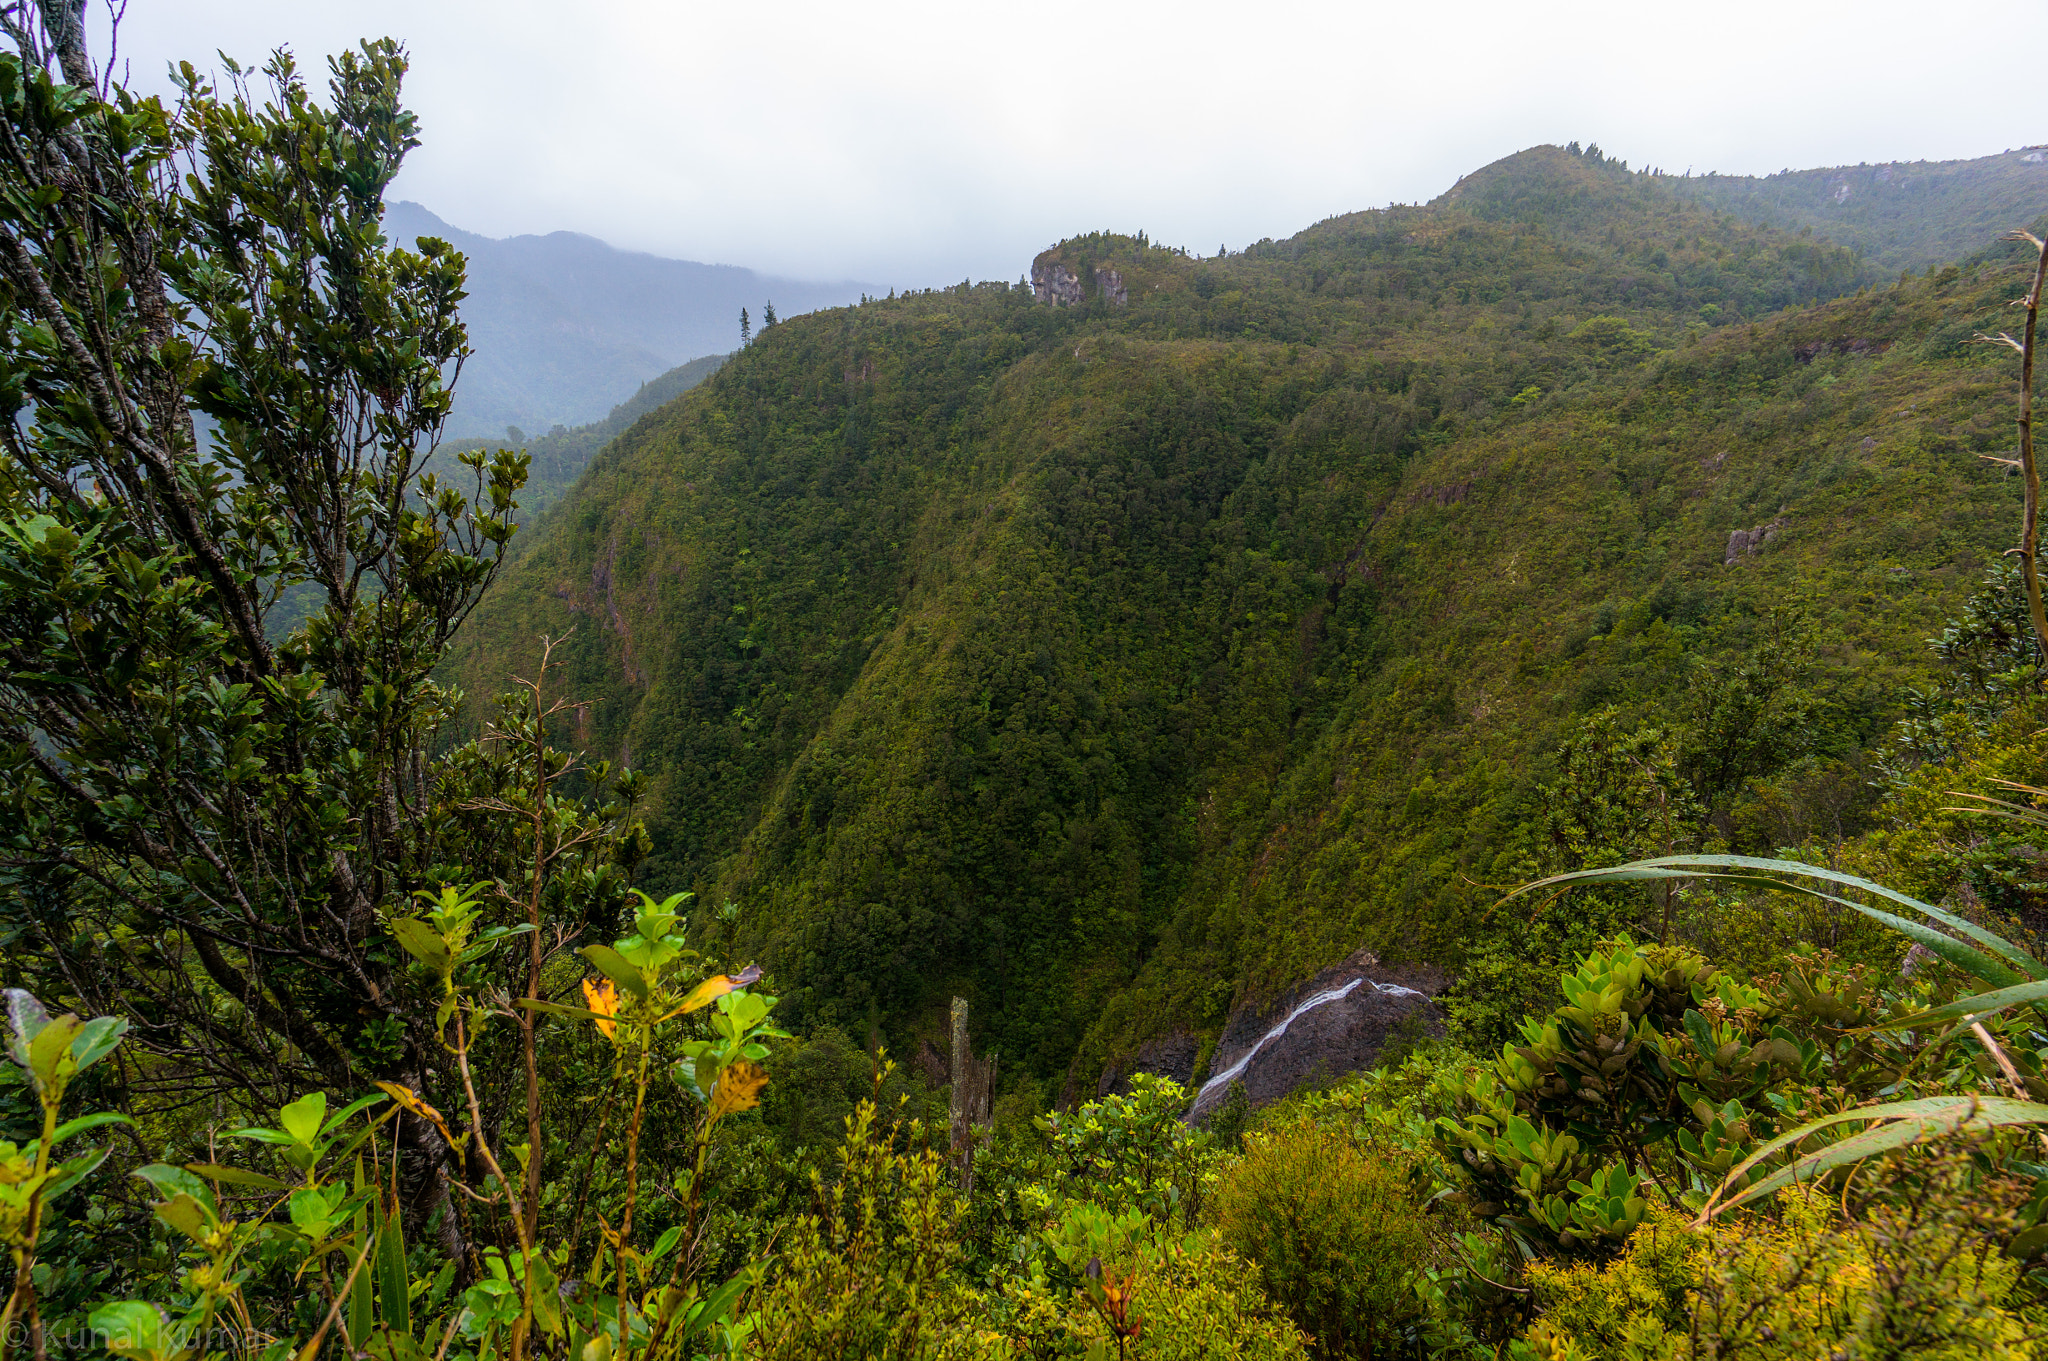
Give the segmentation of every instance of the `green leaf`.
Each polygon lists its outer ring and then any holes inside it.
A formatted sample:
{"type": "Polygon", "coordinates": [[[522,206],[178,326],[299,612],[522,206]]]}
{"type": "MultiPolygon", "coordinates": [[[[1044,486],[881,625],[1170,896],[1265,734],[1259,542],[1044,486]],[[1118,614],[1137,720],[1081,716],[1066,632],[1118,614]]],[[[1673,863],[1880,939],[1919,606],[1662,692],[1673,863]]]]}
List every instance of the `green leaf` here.
{"type": "Polygon", "coordinates": [[[209,1216],[217,1222],[217,1211],[211,1190],[204,1181],[186,1169],[163,1164],[151,1164],[137,1169],[133,1175],[149,1182],[156,1191],[167,1199],[182,1195],[189,1196],[204,1208],[209,1216]]]}
{"type": "Polygon", "coordinates": [[[535,1324],[545,1335],[558,1336],[563,1329],[559,1288],[551,1265],[544,1254],[535,1253],[525,1266],[530,1276],[531,1296],[535,1324]]]}
{"type": "Polygon", "coordinates": [[[2048,1001],[2048,981],[2035,981],[1960,998],[1946,1004],[1880,1023],[1852,1033],[1860,1033],[1923,1028],[1952,1021],[1989,1016],[2019,1005],[2048,1001]]]}
{"type": "Polygon", "coordinates": [[[155,1305],[140,1301],[124,1301],[101,1305],[89,1315],[89,1327],[114,1355],[132,1361],[162,1361],[178,1348],[166,1349],[163,1333],[164,1318],[155,1305]]]}
{"type": "Polygon", "coordinates": [[[268,1191],[282,1192],[291,1189],[287,1183],[266,1174],[214,1163],[185,1164],[186,1170],[206,1179],[268,1191]]]}
{"type": "Polygon", "coordinates": [[[68,1191],[101,1165],[110,1154],[111,1149],[96,1149],[88,1152],[61,1164],[53,1170],[49,1181],[45,1183],[43,1193],[45,1200],[52,1200],[68,1191]]]}
{"type": "Polygon", "coordinates": [[[59,1069],[64,1059],[70,1056],[72,1043],[85,1026],[74,1014],[50,1020],[28,1044],[28,1066],[40,1091],[47,1093],[58,1089],[60,1080],[59,1069]]]}
{"type": "Polygon", "coordinates": [[[611,947],[600,944],[594,944],[582,948],[578,953],[582,954],[602,973],[620,987],[632,993],[637,999],[644,1000],[649,996],[649,987],[642,972],[611,947]]]}
{"type": "Polygon", "coordinates": [[[2034,1256],[2048,1246],[2048,1224],[2038,1225],[2019,1234],[2007,1245],[2007,1251],[2011,1256],[2022,1259],[2034,1256]]]}
{"type": "Polygon", "coordinates": [[[72,1051],[76,1071],[83,1072],[111,1053],[129,1028],[129,1022],[124,1018],[100,1017],[85,1024],[73,1042],[72,1051]]]}
{"type": "Polygon", "coordinates": [[[90,1129],[117,1123],[134,1126],[135,1122],[126,1115],[116,1112],[97,1112],[75,1118],[58,1126],[52,1134],[53,1144],[58,1144],[90,1129]]]}
{"type": "Polygon", "coordinates": [[[1502,902],[1545,888],[1563,889],[1590,883],[1702,878],[1719,879],[1774,891],[1801,894],[1849,908],[1905,935],[1985,981],[2001,987],[2029,978],[2048,979],[2048,967],[2018,946],[1950,912],[1859,877],[1800,862],[1733,855],[1698,855],[1653,858],[1606,868],[1556,875],[1524,885],[1505,896],[1502,902]],[[2018,973],[1981,953],[1923,925],[1807,885],[1769,877],[1783,875],[1831,883],[1866,892],[1933,919],[1988,948],[2019,969],[2018,973]],[[1729,869],[1753,873],[1728,873],[1729,869]]]}
{"type": "Polygon", "coordinates": [[[328,1137],[354,1115],[372,1105],[390,1098],[379,1091],[359,1098],[325,1121],[319,1132],[319,1137],[324,1138],[328,1137]]]}
{"type": "Polygon", "coordinates": [[[377,1300],[379,1321],[388,1332],[400,1338],[411,1338],[409,1287],[401,1214],[395,1210],[384,1218],[379,1226],[375,1267],[377,1275],[377,1300]]]}
{"type": "Polygon", "coordinates": [[[359,1351],[367,1345],[374,1323],[372,1277],[373,1265],[362,1260],[373,1252],[375,1244],[365,1238],[361,1245],[356,1261],[350,1264],[354,1279],[350,1289],[344,1321],[345,1333],[352,1346],[359,1351]]]}
{"type": "Polygon", "coordinates": [[[1814,1120],[1772,1139],[1729,1172],[1715,1196],[1739,1185],[1745,1174],[1772,1156],[1823,1129],[1848,1122],[1878,1120],[1884,1123],[1798,1158],[1718,1205],[1711,1199],[1701,1218],[1705,1220],[1791,1183],[1816,1179],[1834,1169],[1926,1138],[2019,1125],[2048,1123],[2048,1104],[1999,1097],[1945,1096],[1867,1106],[1814,1120]]]}
{"type": "Polygon", "coordinates": [[[427,922],[414,918],[402,918],[392,922],[390,928],[394,939],[411,955],[439,973],[447,973],[451,964],[451,956],[446,941],[427,922]]]}
{"type": "Polygon", "coordinates": [[[180,1193],[154,1206],[155,1214],[167,1224],[185,1235],[196,1243],[203,1243],[217,1226],[217,1220],[192,1196],[180,1193]]]}
{"type": "Polygon", "coordinates": [[[326,1111],[326,1097],[324,1092],[314,1091],[279,1109],[280,1125],[294,1142],[311,1145],[319,1136],[326,1111]]]}

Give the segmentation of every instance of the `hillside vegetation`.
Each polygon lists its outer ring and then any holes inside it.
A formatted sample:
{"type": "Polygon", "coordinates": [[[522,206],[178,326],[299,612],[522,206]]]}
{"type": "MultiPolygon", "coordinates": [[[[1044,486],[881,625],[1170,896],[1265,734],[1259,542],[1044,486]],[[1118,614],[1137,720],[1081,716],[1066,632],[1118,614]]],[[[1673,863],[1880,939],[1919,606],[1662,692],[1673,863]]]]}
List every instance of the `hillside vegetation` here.
{"type": "MultiPolygon", "coordinates": [[[[456,643],[455,671],[476,696],[530,665],[540,633],[570,634],[566,692],[586,702],[575,737],[647,772],[653,881],[725,904],[736,948],[758,948],[804,1020],[922,1030],[948,994],[970,995],[982,1036],[1046,1097],[1173,1024],[1213,1035],[1233,1004],[1270,994],[1363,945],[1523,988],[1488,913],[1502,885],[1644,837],[1571,805],[1560,744],[1659,751],[1698,810],[1662,832],[1675,844],[1794,845],[1823,814],[1807,791],[1861,769],[1933,662],[1924,646],[2011,536],[2016,491],[1981,455],[2009,441],[2011,364],[1970,341],[2023,285],[2006,248],[1879,288],[1851,252],[1700,207],[1658,179],[1552,147],[1480,171],[1434,206],[1353,214],[1227,258],[1198,261],[1128,237],[1079,236],[1040,259],[1084,281],[1086,304],[1060,307],[999,283],[927,293],[809,316],[768,331],[703,386],[610,445],[456,643]]],[[[1560,938],[1535,951],[1536,968],[1586,941],[1560,938]]]]}
{"type": "Polygon", "coordinates": [[[1919,270],[1973,253],[1985,242],[2035,217],[2048,193],[2048,147],[2036,145],[1969,160],[1937,162],[1896,162],[1781,172],[1764,177],[1723,175],[1660,176],[1671,189],[1695,202],[1764,225],[1813,234],[1856,250],[1878,271],[1919,270]]]}
{"type": "MultiPolygon", "coordinates": [[[[1544,147],[1489,169],[1431,208],[1347,217],[1215,262],[1099,234],[1045,252],[1025,288],[962,286],[776,325],[710,377],[617,433],[514,550],[530,456],[439,447],[466,338],[463,258],[438,240],[392,248],[381,201],[418,137],[393,39],[333,58],[324,103],[287,53],[216,91],[187,68],[175,112],[100,73],[74,3],[29,5],[0,24],[0,291],[15,309],[0,344],[0,559],[0,1241],[9,1260],[0,1360],[829,1361],[1421,1361],[2041,1357],[2048,1349],[2048,957],[2048,657],[2034,542],[2038,464],[2002,453],[2012,359],[1970,337],[1999,323],[2030,264],[2002,246],[1877,287],[1853,253],[1707,211],[1599,156],[1544,147]],[[442,681],[452,643],[472,690],[525,678],[469,714],[442,681]]],[[[601,432],[559,432],[536,499],[601,432]]]]}
{"type": "MultiPolygon", "coordinates": [[[[529,528],[571,487],[597,452],[637,422],[702,382],[724,363],[727,355],[711,355],[679,365],[646,381],[629,397],[615,406],[603,419],[569,429],[558,424],[546,432],[531,434],[511,426],[502,439],[461,439],[447,441],[437,448],[434,470],[447,477],[463,452],[509,447],[529,456],[528,478],[519,500],[529,528]]],[[[514,541],[523,547],[531,539],[522,536],[514,541]]]]}

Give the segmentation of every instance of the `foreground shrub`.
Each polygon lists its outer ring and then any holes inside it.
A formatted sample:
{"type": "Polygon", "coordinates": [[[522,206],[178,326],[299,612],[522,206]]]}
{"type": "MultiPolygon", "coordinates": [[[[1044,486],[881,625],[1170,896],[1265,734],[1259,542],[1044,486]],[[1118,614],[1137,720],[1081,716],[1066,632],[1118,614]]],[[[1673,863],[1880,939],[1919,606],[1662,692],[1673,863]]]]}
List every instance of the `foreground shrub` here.
{"type": "Polygon", "coordinates": [[[2016,1187],[1981,1175],[1965,1150],[1953,1147],[1901,1158],[1868,1173],[1881,1192],[1850,1200],[1847,1216],[1827,1190],[1795,1186],[1779,1193],[1772,1218],[1743,1216],[1695,1229],[1685,1215],[1659,1206],[1620,1256],[1604,1267],[1556,1262],[1536,1263],[1528,1270],[1541,1316],[1529,1335],[1527,1354],[1550,1361],[1648,1361],[1648,1357],[1708,1361],[1737,1357],[1790,1361],[1807,1357],[2032,1358],[2048,1354],[2042,1320],[2029,1309],[2020,1283],[2021,1265],[2002,1249],[2015,1224],[2016,1187]]]}
{"type": "Polygon", "coordinates": [[[961,1256],[957,1228],[959,1205],[950,1183],[948,1161],[934,1148],[905,1151],[893,1145],[898,1134],[917,1143],[920,1127],[878,1125],[873,1102],[862,1102],[848,1122],[836,1180],[815,1182],[816,1209],[791,1225],[771,1284],[761,1293],[753,1320],[755,1355],[780,1361],[835,1361],[843,1357],[922,1359],[967,1355],[970,1340],[961,1327],[972,1317],[975,1301],[954,1272],[961,1256]]]}
{"type": "Polygon", "coordinates": [[[1432,1256],[1431,1234],[1411,1193],[1406,1160],[1363,1149],[1342,1133],[1303,1122],[1247,1136],[1245,1156],[1221,1178],[1212,1203],[1212,1218],[1223,1244],[1251,1265],[1263,1287],[1313,1339],[1319,1356],[1370,1357],[1395,1338],[1422,1310],[1414,1285],[1432,1256]]]}
{"type": "MultiPolygon", "coordinates": [[[[1255,1283],[1256,1269],[1211,1237],[1199,1234],[1183,1238],[1125,1242],[1120,1252],[1097,1263],[1103,1279],[1129,1301],[1123,1315],[1128,1334],[1121,1353],[1132,1361],[1206,1361],[1210,1358],[1234,1358],[1240,1361],[1307,1361],[1306,1339],[1255,1283]]],[[[1087,1291],[1063,1291],[1041,1279],[1010,1283],[997,1307],[1000,1325],[977,1335],[976,1358],[1111,1358],[1120,1355],[1115,1326],[1102,1309],[1090,1303],[1087,1291]]]]}

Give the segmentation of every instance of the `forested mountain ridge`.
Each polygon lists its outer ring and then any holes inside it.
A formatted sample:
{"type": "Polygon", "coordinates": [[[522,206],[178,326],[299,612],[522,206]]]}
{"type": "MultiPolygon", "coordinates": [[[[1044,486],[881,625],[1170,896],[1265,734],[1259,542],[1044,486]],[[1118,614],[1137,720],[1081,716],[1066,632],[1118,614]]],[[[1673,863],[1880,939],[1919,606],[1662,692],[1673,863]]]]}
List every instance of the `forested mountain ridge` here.
{"type": "Polygon", "coordinates": [[[2012,487],[1978,456],[2009,438],[2009,365],[1970,341],[2022,286],[2004,248],[1881,290],[1852,252],[1699,207],[1660,178],[1541,147],[1488,168],[1430,207],[1352,214],[1227,258],[1198,261],[1129,237],[1079,236],[1040,258],[1080,283],[1078,306],[987,283],[820,313],[770,329],[695,392],[635,426],[601,454],[457,641],[451,668],[477,696],[530,669],[537,633],[573,630],[563,688],[588,701],[577,737],[651,775],[652,880],[734,905],[733,944],[761,951],[807,1024],[874,1022],[910,1034],[953,992],[972,996],[984,1045],[1047,1095],[1171,1024],[1213,1035],[1233,1002],[1266,994],[1363,945],[1503,979],[1496,888],[1601,848],[1634,851],[1645,833],[1573,794],[1572,760],[1650,751],[1699,807],[1671,837],[1770,849],[1884,736],[1932,634],[2011,536],[2012,487]]]}
{"type": "Polygon", "coordinates": [[[1674,191],[1706,207],[1727,211],[1756,224],[1811,233],[1853,249],[1877,272],[1917,271],[1967,255],[1995,236],[2035,217],[2048,193],[2048,147],[2034,145],[1965,160],[1896,162],[1783,171],[1765,176],[1658,173],[1654,176],[1674,191]]]}

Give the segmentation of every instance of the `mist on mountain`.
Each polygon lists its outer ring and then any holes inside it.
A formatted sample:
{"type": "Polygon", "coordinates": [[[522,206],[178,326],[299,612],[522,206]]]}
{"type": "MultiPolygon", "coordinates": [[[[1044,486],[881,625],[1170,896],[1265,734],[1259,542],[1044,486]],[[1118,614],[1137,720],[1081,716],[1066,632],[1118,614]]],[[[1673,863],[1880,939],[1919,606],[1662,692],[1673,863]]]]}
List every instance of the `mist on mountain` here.
{"type": "Polygon", "coordinates": [[[400,200],[386,210],[386,233],[407,247],[419,236],[439,237],[463,252],[468,262],[468,296],[460,308],[475,352],[463,368],[448,436],[502,438],[509,425],[534,433],[598,422],[646,382],[696,358],[727,353],[738,346],[741,308],[759,313],[770,301],[784,318],[853,302],[877,287],[853,281],[813,282],[771,276],[738,266],[706,264],[620,250],[590,236],[566,232],[495,239],[458,229],[417,203],[400,200]]]}

